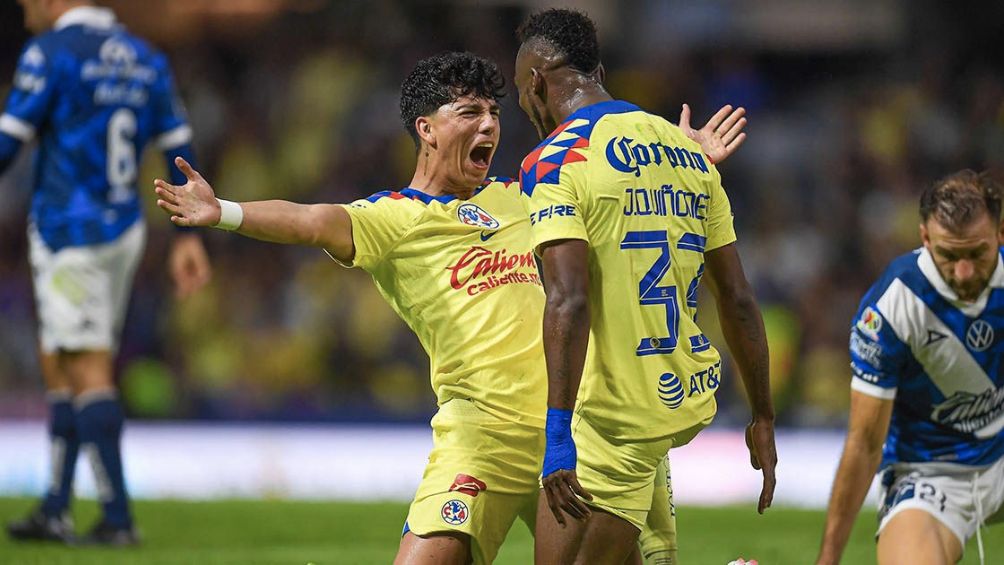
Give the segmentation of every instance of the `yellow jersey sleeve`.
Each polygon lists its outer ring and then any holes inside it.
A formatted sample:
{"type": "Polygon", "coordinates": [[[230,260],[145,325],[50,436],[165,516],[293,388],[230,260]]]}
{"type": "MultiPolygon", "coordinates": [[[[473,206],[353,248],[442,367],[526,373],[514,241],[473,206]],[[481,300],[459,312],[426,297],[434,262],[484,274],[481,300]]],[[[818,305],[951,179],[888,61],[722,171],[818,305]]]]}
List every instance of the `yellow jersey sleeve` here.
{"type": "Polygon", "coordinates": [[[582,189],[586,169],[585,146],[581,143],[576,147],[576,141],[583,138],[571,127],[567,127],[562,131],[557,132],[524,159],[520,173],[520,181],[524,207],[530,219],[531,239],[535,252],[543,244],[553,241],[567,239],[590,241],[584,219],[584,209],[587,204],[582,189]]]}
{"type": "Polygon", "coordinates": [[[733,215],[729,199],[722,185],[720,174],[715,167],[711,166],[712,177],[709,183],[709,197],[706,228],[707,239],[705,252],[733,243],[737,239],[733,221],[733,215]]]}
{"type": "Polygon", "coordinates": [[[416,217],[416,208],[398,200],[406,198],[398,192],[383,191],[364,199],[360,199],[344,206],[350,217],[352,225],[352,237],[354,248],[353,261],[345,266],[358,267],[371,272],[401,240],[410,228],[416,217]]]}

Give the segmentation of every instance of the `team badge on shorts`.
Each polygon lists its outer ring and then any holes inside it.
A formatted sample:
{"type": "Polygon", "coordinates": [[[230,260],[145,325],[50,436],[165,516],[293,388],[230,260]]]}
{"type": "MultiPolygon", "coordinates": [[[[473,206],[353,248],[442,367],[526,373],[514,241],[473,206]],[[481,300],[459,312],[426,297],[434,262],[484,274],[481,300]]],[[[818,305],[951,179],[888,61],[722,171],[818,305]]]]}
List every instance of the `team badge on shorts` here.
{"type": "Polygon", "coordinates": [[[444,504],[441,510],[441,516],[446,523],[451,525],[458,526],[466,522],[469,517],[469,510],[467,505],[462,501],[454,499],[449,501],[444,504]]]}
{"type": "Polygon", "coordinates": [[[458,207],[458,218],[462,223],[484,229],[493,230],[499,228],[500,223],[483,209],[472,203],[465,203],[458,207]]]}
{"type": "Polygon", "coordinates": [[[865,308],[856,324],[857,329],[873,340],[878,340],[878,334],[882,327],[882,318],[880,314],[870,306],[865,308]]]}

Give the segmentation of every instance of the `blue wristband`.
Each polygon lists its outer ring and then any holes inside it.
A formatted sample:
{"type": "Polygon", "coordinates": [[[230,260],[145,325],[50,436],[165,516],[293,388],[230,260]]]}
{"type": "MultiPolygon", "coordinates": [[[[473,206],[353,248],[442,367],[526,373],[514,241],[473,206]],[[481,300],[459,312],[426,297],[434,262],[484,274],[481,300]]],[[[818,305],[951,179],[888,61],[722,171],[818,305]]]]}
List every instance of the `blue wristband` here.
{"type": "Polygon", "coordinates": [[[572,410],[548,408],[546,417],[545,432],[546,442],[542,476],[546,477],[556,471],[564,469],[575,470],[577,456],[576,449],[571,432],[572,410]]]}

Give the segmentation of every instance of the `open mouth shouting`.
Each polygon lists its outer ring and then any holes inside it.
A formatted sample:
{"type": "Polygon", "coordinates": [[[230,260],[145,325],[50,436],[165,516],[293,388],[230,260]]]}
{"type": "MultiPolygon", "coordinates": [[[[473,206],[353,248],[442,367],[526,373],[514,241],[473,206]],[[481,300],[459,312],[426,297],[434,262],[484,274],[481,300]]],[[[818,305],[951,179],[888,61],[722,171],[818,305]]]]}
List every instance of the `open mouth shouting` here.
{"type": "Polygon", "coordinates": [[[471,161],[477,169],[487,170],[489,168],[495,148],[495,144],[491,142],[483,142],[476,145],[471,151],[469,155],[471,161]]]}

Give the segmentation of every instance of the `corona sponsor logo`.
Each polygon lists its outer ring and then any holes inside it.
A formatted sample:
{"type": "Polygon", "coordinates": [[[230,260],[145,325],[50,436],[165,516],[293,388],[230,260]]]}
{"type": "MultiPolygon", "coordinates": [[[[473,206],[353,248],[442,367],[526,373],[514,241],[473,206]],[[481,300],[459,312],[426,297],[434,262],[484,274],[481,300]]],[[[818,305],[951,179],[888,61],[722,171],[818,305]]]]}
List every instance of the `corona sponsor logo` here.
{"type": "Polygon", "coordinates": [[[609,164],[617,171],[633,174],[637,177],[641,175],[641,169],[651,165],[658,166],[667,165],[673,168],[694,169],[706,174],[709,170],[704,157],[701,153],[690,151],[684,148],[666,145],[659,141],[651,143],[637,142],[633,139],[624,137],[611,139],[607,145],[605,154],[609,164]]]}

